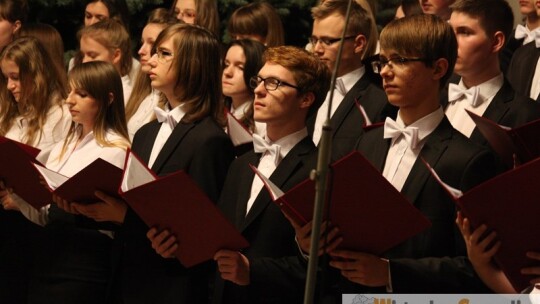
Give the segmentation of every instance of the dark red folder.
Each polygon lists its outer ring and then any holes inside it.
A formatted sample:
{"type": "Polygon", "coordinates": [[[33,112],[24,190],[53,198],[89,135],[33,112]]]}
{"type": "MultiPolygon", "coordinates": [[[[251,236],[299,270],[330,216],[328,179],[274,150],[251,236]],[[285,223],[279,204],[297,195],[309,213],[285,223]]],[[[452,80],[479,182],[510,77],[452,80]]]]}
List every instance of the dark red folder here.
{"type": "Polygon", "coordinates": [[[86,204],[95,203],[100,201],[94,194],[95,190],[99,190],[110,195],[119,197],[118,190],[122,176],[123,170],[108,162],[100,158],[98,158],[80,171],[72,177],[65,177],[53,171],[38,165],[35,165],[38,170],[44,178],[49,184],[49,188],[58,196],[70,202],[74,202],[86,204]],[[52,181],[55,177],[58,182],[52,181]]]}
{"type": "Polygon", "coordinates": [[[495,259],[516,290],[520,291],[530,285],[529,281],[534,277],[520,274],[520,268],[531,266],[539,267],[540,263],[526,257],[526,251],[533,251],[540,252],[540,187],[536,184],[540,170],[540,160],[539,158],[500,175],[477,186],[465,193],[460,197],[442,181],[437,178],[456,202],[464,215],[470,219],[473,228],[483,224],[496,232],[501,245],[496,255],[495,259]]]}
{"type": "Polygon", "coordinates": [[[34,207],[39,208],[51,202],[51,194],[41,183],[39,174],[31,163],[37,163],[36,157],[39,153],[39,149],[14,141],[2,137],[0,140],[0,179],[3,180],[6,186],[12,188],[14,192],[34,207]]]}
{"type": "Polygon", "coordinates": [[[525,163],[540,156],[540,120],[533,121],[512,129],[507,127],[501,126],[494,122],[486,118],[477,115],[469,111],[467,111],[475,123],[477,128],[487,140],[496,153],[500,156],[504,163],[510,168],[514,167],[514,160],[513,155],[517,156],[520,163],[525,163]]]}
{"type": "MultiPolygon", "coordinates": [[[[379,255],[409,238],[428,228],[432,224],[407,199],[388,182],[376,168],[358,152],[353,152],[331,165],[331,175],[329,183],[330,192],[328,194],[331,203],[329,217],[330,221],[339,228],[344,240],[340,246],[342,248],[379,255]]],[[[284,194],[271,193],[275,203],[279,205],[283,211],[288,214],[300,224],[304,224],[311,220],[313,214],[314,190],[314,182],[306,180],[284,194]]],[[[272,188],[267,178],[264,182],[268,190],[272,188]]]]}
{"type": "Polygon", "coordinates": [[[185,267],[190,267],[206,261],[212,259],[216,252],[221,249],[239,250],[249,245],[240,233],[222,214],[206,195],[185,172],[179,171],[165,177],[156,178],[136,187],[136,183],[143,182],[131,183],[124,179],[129,178],[129,168],[147,169],[146,177],[150,177],[154,174],[131,152],[127,159],[122,187],[129,185],[130,190],[120,188],[120,193],[129,205],[150,228],[156,226],[160,229],[167,229],[176,235],[179,245],[175,255],[185,267]]]}

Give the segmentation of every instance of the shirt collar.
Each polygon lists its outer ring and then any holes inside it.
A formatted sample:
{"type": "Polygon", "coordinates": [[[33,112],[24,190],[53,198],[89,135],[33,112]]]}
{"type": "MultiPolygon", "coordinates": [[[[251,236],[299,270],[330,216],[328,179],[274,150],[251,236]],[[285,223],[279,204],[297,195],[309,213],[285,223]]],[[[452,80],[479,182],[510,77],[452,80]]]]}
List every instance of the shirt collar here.
{"type": "Polygon", "coordinates": [[[444,112],[441,106],[438,109],[427,115],[419,119],[408,126],[405,125],[398,112],[397,118],[396,119],[396,123],[400,126],[404,128],[410,127],[414,127],[418,128],[418,143],[424,139],[435,130],[440,123],[444,117],[444,112]]]}
{"type": "MultiPolygon", "coordinates": [[[[490,101],[497,93],[502,87],[504,82],[504,77],[502,73],[501,73],[496,76],[478,85],[477,86],[479,90],[478,96],[483,102],[490,101]]],[[[458,85],[464,89],[468,89],[463,82],[463,79],[461,79],[458,85]]]]}
{"type": "Polygon", "coordinates": [[[263,135],[263,138],[270,144],[276,144],[280,146],[281,148],[280,153],[283,159],[290,151],[291,151],[293,147],[306,137],[308,136],[308,133],[307,128],[303,128],[303,129],[285,136],[274,142],[271,142],[268,138],[266,134],[263,135]]]}

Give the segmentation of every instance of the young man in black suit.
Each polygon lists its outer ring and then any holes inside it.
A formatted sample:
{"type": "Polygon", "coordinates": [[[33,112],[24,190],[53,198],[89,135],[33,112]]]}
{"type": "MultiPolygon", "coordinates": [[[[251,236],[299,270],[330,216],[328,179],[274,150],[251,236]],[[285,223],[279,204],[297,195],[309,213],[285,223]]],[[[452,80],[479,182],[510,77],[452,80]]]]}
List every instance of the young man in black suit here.
{"type": "Polygon", "coordinates": [[[465,110],[487,118],[499,124],[510,127],[516,127],[527,122],[540,118],[540,106],[528,98],[515,92],[500,70],[499,55],[511,32],[513,24],[513,16],[511,8],[505,0],[485,0],[481,1],[467,0],[458,0],[452,7],[453,11],[449,22],[454,30],[458,44],[458,55],[455,67],[455,73],[462,77],[459,84],[449,84],[449,92],[445,112],[453,127],[468,137],[473,141],[483,145],[488,145],[487,141],[478,130],[475,124],[465,110]]]}
{"type": "MultiPolygon", "coordinates": [[[[302,298],[305,272],[297,258],[297,246],[294,239],[294,230],[277,205],[273,203],[268,191],[264,189],[262,181],[254,174],[249,165],[257,166],[260,171],[282,190],[286,191],[307,178],[316,165],[316,148],[307,132],[306,118],[314,114],[322,103],[330,83],[330,72],[323,62],[313,55],[302,49],[286,46],[267,49],[264,56],[265,64],[256,77],[251,78],[251,84],[255,91],[254,110],[254,120],[266,123],[266,132],[264,136],[254,135],[254,151],[248,152],[234,161],[229,170],[218,205],[225,215],[241,232],[251,245],[241,252],[222,249],[215,254],[219,274],[214,289],[213,303],[300,303],[302,298]]],[[[166,239],[154,238],[154,246],[158,253],[167,256],[171,247],[166,239]]]]}
{"type": "MultiPolygon", "coordinates": [[[[371,71],[363,64],[361,59],[370,40],[378,38],[370,36],[371,30],[370,14],[355,2],[352,3],[350,20],[345,38],[341,57],[337,58],[340,39],[345,23],[345,18],[348,2],[344,0],[328,0],[313,8],[311,13],[314,20],[312,34],[310,40],[315,54],[333,71],[337,61],[341,60],[338,71],[333,97],[330,123],[332,127],[332,159],[338,159],[352,151],[357,140],[363,133],[363,126],[366,121],[355,105],[356,100],[363,107],[367,116],[372,123],[383,121],[388,116],[395,117],[396,109],[390,106],[383,91],[372,82],[371,71]]],[[[328,92],[324,103],[316,115],[308,120],[308,129],[313,138],[314,143],[318,146],[323,124],[327,117],[330,92],[328,92]]]]}
{"type": "MultiPolygon", "coordinates": [[[[335,295],[332,303],[339,302],[342,293],[374,292],[417,293],[450,293],[483,291],[485,287],[475,275],[466,258],[465,246],[454,222],[456,215],[455,203],[431,175],[422,160],[430,164],[443,180],[451,186],[465,191],[494,175],[495,160],[489,150],[473,143],[452,127],[439,103],[440,88],[444,86],[450,75],[456,59],[457,47],[456,39],[449,24],[432,15],[419,15],[393,21],[381,32],[381,44],[380,61],[373,63],[383,78],[383,84],[390,103],[399,107],[397,120],[387,119],[384,127],[375,128],[365,133],[356,147],[374,166],[380,170],[385,178],[431,221],[431,227],[379,256],[366,253],[332,249],[329,253],[332,258],[330,265],[342,274],[335,284],[325,291],[335,295]]],[[[308,237],[310,226],[296,227],[300,246],[305,252],[309,244],[308,237]]],[[[328,248],[335,248],[340,240],[338,236],[328,248]]]]}

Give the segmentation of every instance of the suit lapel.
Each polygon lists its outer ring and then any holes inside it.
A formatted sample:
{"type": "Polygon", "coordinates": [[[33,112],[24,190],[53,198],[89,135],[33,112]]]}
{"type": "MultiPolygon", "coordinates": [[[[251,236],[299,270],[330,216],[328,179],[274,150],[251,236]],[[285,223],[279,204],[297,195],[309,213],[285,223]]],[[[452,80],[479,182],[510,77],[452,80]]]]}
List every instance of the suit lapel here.
{"type": "MultiPolygon", "coordinates": [[[[499,123],[508,111],[510,107],[511,102],[514,97],[514,93],[509,83],[505,80],[501,88],[494,97],[493,99],[482,116],[491,120],[497,123],[499,123]]],[[[471,133],[470,139],[478,143],[482,142],[486,142],[486,140],[481,134],[479,130],[475,127],[472,134],[471,133]]]]}
{"type": "Polygon", "coordinates": [[[168,160],[173,152],[183,139],[184,137],[195,125],[194,123],[189,123],[179,122],[165,143],[163,147],[159,153],[151,169],[158,175],[163,166],[168,160]]]}
{"type": "MultiPolygon", "coordinates": [[[[303,164],[303,156],[313,149],[313,144],[309,136],[305,138],[294,147],[281,162],[270,177],[270,179],[277,187],[282,188],[287,181],[303,164]]],[[[253,222],[272,200],[267,190],[263,188],[255,200],[244,221],[241,227],[241,232],[245,229],[253,222]]],[[[248,196],[245,202],[249,199],[250,190],[247,190],[248,196]]],[[[245,213],[245,203],[239,205],[244,205],[244,215],[245,213]]],[[[251,187],[251,183],[249,183],[249,187],[251,187]]]]}
{"type": "Polygon", "coordinates": [[[436,129],[428,136],[419,156],[416,160],[403,187],[401,192],[409,199],[411,203],[414,203],[424,186],[424,185],[430,176],[429,172],[422,161],[423,158],[431,167],[435,167],[440,158],[447,147],[448,140],[451,139],[453,130],[451,124],[445,116],[436,129]]]}
{"type": "Polygon", "coordinates": [[[141,143],[133,147],[134,151],[140,158],[146,164],[148,164],[152,149],[156,138],[161,126],[155,119],[151,124],[148,131],[145,136],[141,143]]]}
{"type": "MultiPolygon", "coordinates": [[[[350,111],[357,110],[352,108],[354,108],[356,99],[359,98],[360,100],[362,92],[368,87],[369,81],[364,74],[355,84],[351,89],[344,97],[341,103],[334,114],[331,119],[331,125],[333,129],[333,135],[334,137],[341,126],[350,111]]],[[[363,119],[358,122],[359,129],[364,125],[363,119]]],[[[364,107],[369,117],[370,110],[368,111],[369,107],[367,108],[364,107]]],[[[363,117],[360,114],[359,117],[363,117]]]]}
{"type": "Polygon", "coordinates": [[[246,216],[246,211],[247,203],[250,197],[251,192],[251,188],[255,174],[251,169],[248,164],[250,164],[254,166],[258,166],[260,160],[261,154],[251,151],[247,157],[247,161],[241,171],[241,176],[239,176],[238,183],[239,187],[238,192],[238,197],[236,202],[235,219],[235,226],[239,229],[241,229],[246,216]]]}

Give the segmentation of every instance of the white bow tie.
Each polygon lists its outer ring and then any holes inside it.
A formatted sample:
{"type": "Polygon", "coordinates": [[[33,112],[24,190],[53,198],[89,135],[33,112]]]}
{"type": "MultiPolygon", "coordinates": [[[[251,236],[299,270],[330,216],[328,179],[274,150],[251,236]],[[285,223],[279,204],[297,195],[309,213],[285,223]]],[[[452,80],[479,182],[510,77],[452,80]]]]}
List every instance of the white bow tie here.
{"type": "Polygon", "coordinates": [[[524,39],[523,45],[524,44],[526,44],[530,42],[535,41],[535,44],[538,49],[540,46],[540,29],[536,29],[532,31],[529,30],[529,29],[522,25],[518,25],[516,28],[515,33],[515,38],[519,40],[520,39],[524,39]]]}
{"type": "Polygon", "coordinates": [[[344,97],[347,93],[347,91],[342,79],[341,78],[337,78],[335,84],[335,90],[344,97]]]}
{"type": "Polygon", "coordinates": [[[479,89],[476,85],[468,89],[465,89],[455,84],[449,84],[449,91],[448,96],[451,103],[455,102],[459,100],[463,97],[471,104],[471,106],[475,107],[479,106],[482,102],[482,100],[479,96],[479,89]]]}
{"type": "Polygon", "coordinates": [[[254,151],[257,153],[261,153],[263,154],[267,151],[271,158],[272,157],[276,166],[276,168],[281,160],[281,149],[280,145],[274,144],[270,144],[261,136],[255,133],[253,136],[254,151]]]}
{"type": "Polygon", "coordinates": [[[397,122],[392,119],[387,117],[385,121],[384,128],[384,138],[391,138],[396,139],[403,135],[406,141],[411,149],[415,149],[417,147],[419,139],[418,138],[418,131],[419,131],[417,127],[406,127],[404,128],[398,125],[397,122]]]}
{"type": "Polygon", "coordinates": [[[162,123],[166,122],[169,126],[172,129],[170,130],[174,129],[177,124],[177,122],[172,115],[168,112],[158,107],[154,107],[154,112],[158,121],[158,122],[162,123]]]}

